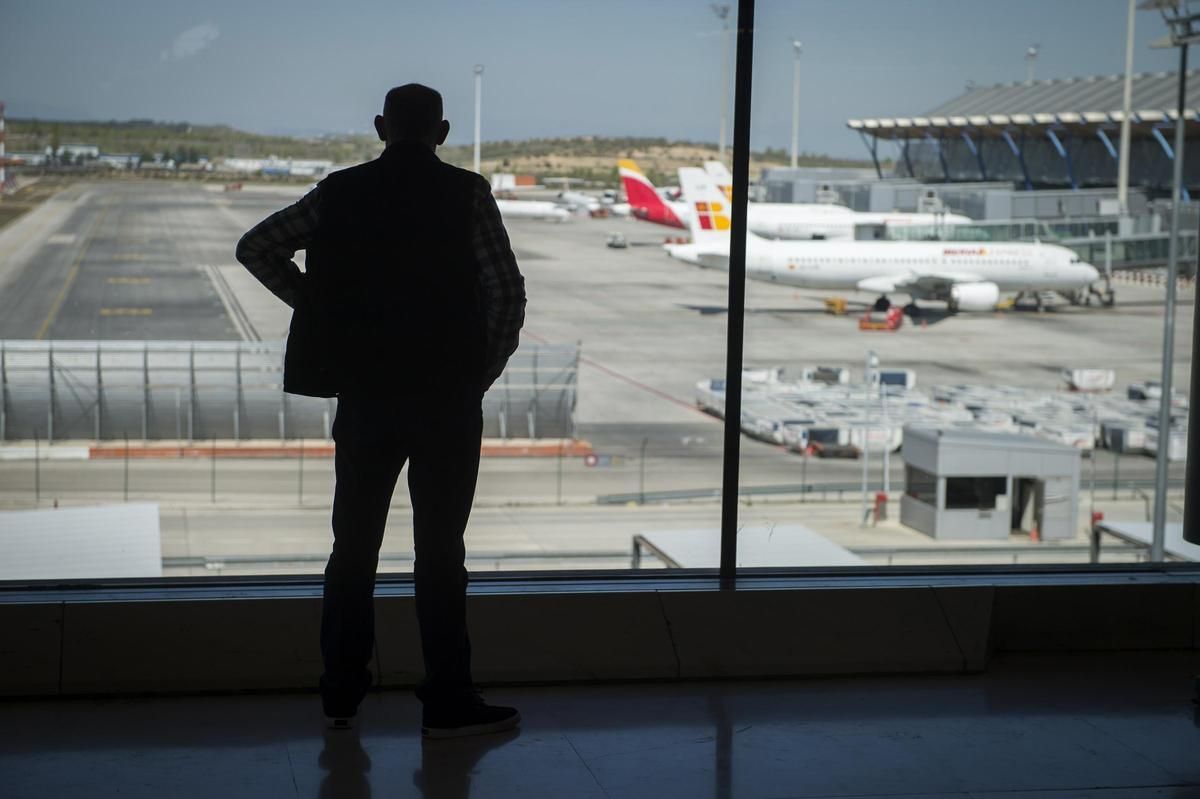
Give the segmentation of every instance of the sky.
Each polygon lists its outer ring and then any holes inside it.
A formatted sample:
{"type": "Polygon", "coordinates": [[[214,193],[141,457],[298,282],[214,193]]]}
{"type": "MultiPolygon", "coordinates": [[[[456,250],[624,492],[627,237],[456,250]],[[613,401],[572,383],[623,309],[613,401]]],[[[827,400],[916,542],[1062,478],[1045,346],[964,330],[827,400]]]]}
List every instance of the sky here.
{"type": "MultiPolygon", "coordinates": [[[[707,2],[696,0],[610,0],[599,4],[571,0],[436,0],[423,5],[407,0],[190,0],[3,0],[0,10],[0,99],[7,102],[9,116],[54,119],[147,119],[227,124],[255,132],[296,134],[368,132],[388,87],[417,80],[443,92],[452,145],[471,141],[473,122],[473,65],[484,64],[482,129],[484,141],[570,135],[652,136],[715,142],[719,131],[722,54],[720,24],[707,2]]],[[[1119,74],[1123,68],[1127,0],[760,0],[756,9],[752,147],[790,148],[793,40],[801,40],[801,151],[865,158],[865,148],[844,122],[855,117],[918,115],[963,92],[968,80],[980,85],[1025,80],[1025,48],[1038,44],[1037,78],[1119,74]]],[[[1178,56],[1147,46],[1166,32],[1157,13],[1137,12],[1135,71],[1172,70],[1178,56]]]]}

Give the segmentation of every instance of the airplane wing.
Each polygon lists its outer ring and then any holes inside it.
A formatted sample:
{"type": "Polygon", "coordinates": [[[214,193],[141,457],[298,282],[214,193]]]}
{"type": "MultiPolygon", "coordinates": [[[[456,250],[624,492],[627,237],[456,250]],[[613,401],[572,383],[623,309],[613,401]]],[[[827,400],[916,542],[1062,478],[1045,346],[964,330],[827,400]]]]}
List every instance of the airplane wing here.
{"type": "Polygon", "coordinates": [[[925,294],[946,294],[952,285],[959,283],[974,283],[984,280],[981,276],[969,273],[945,272],[910,272],[904,274],[870,277],[859,281],[856,285],[859,290],[886,294],[890,292],[915,290],[925,294]]]}

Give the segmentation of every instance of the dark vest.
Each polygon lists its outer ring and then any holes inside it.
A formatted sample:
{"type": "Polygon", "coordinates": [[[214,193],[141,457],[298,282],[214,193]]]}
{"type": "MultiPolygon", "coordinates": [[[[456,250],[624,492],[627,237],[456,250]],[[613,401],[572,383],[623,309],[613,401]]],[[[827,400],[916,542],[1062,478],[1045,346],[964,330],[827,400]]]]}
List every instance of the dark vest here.
{"type": "Polygon", "coordinates": [[[292,319],[285,358],[284,389],[290,393],[327,397],[350,392],[391,392],[397,401],[426,402],[479,394],[484,371],[485,327],[477,270],[471,243],[474,198],[479,175],[444,164],[426,147],[393,144],[375,161],[331,174],[320,183],[319,227],[313,245],[307,250],[305,275],[292,319]]]}

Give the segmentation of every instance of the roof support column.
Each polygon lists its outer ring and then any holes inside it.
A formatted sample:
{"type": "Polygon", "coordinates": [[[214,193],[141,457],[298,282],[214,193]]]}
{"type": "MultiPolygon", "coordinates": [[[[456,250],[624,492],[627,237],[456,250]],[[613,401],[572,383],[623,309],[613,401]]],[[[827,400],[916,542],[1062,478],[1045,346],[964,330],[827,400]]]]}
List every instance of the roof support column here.
{"type": "Polygon", "coordinates": [[[877,155],[878,138],[872,136],[868,143],[868,137],[865,132],[859,130],[860,137],[870,153],[878,178],[882,180],[882,174],[880,165],[877,155]]]}
{"type": "Polygon", "coordinates": [[[930,132],[926,131],[924,136],[933,146],[938,155],[939,161],[943,174],[943,182],[949,183],[949,176],[948,169],[941,138],[935,138],[930,132]]]}
{"type": "Polygon", "coordinates": [[[1111,158],[1118,160],[1119,156],[1116,148],[1103,128],[1096,128],[1097,135],[1104,145],[1111,158]]]}
{"type": "Polygon", "coordinates": [[[961,136],[971,153],[976,159],[980,174],[981,180],[986,182],[988,179],[986,167],[981,152],[982,140],[980,146],[976,145],[967,131],[961,131],[961,136]]]}
{"type": "Polygon", "coordinates": [[[1046,133],[1058,153],[1065,163],[1070,184],[1073,191],[1078,191],[1078,184],[1075,177],[1069,153],[1058,136],[1052,128],[1047,128],[1046,133]]]}
{"type": "MultiPolygon", "coordinates": [[[[1162,134],[1160,125],[1156,125],[1151,128],[1151,133],[1159,143],[1166,155],[1169,161],[1174,162],[1175,158],[1174,150],[1171,145],[1162,134]]],[[[1180,191],[1184,202],[1190,202],[1190,196],[1185,186],[1181,182],[1180,191]]]]}
{"type": "Polygon", "coordinates": [[[900,147],[902,158],[905,164],[909,178],[915,178],[915,174],[913,170],[911,161],[908,150],[909,144],[909,139],[905,137],[900,147]]]}
{"type": "Polygon", "coordinates": [[[1001,135],[1008,144],[1012,152],[1017,159],[1022,171],[1026,190],[1032,190],[1032,184],[1022,150],[1014,140],[1008,130],[1002,130],[1001,135]]]}

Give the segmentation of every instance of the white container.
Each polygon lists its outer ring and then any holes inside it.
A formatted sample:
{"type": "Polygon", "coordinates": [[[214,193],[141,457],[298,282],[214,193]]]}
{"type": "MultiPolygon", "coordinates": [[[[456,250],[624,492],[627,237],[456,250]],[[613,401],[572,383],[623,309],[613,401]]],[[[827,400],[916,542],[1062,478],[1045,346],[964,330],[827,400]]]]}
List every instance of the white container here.
{"type": "Polygon", "coordinates": [[[1071,390],[1089,392],[1110,391],[1115,384],[1116,374],[1115,370],[1096,368],[1064,368],[1062,374],[1063,378],[1071,390]]]}

